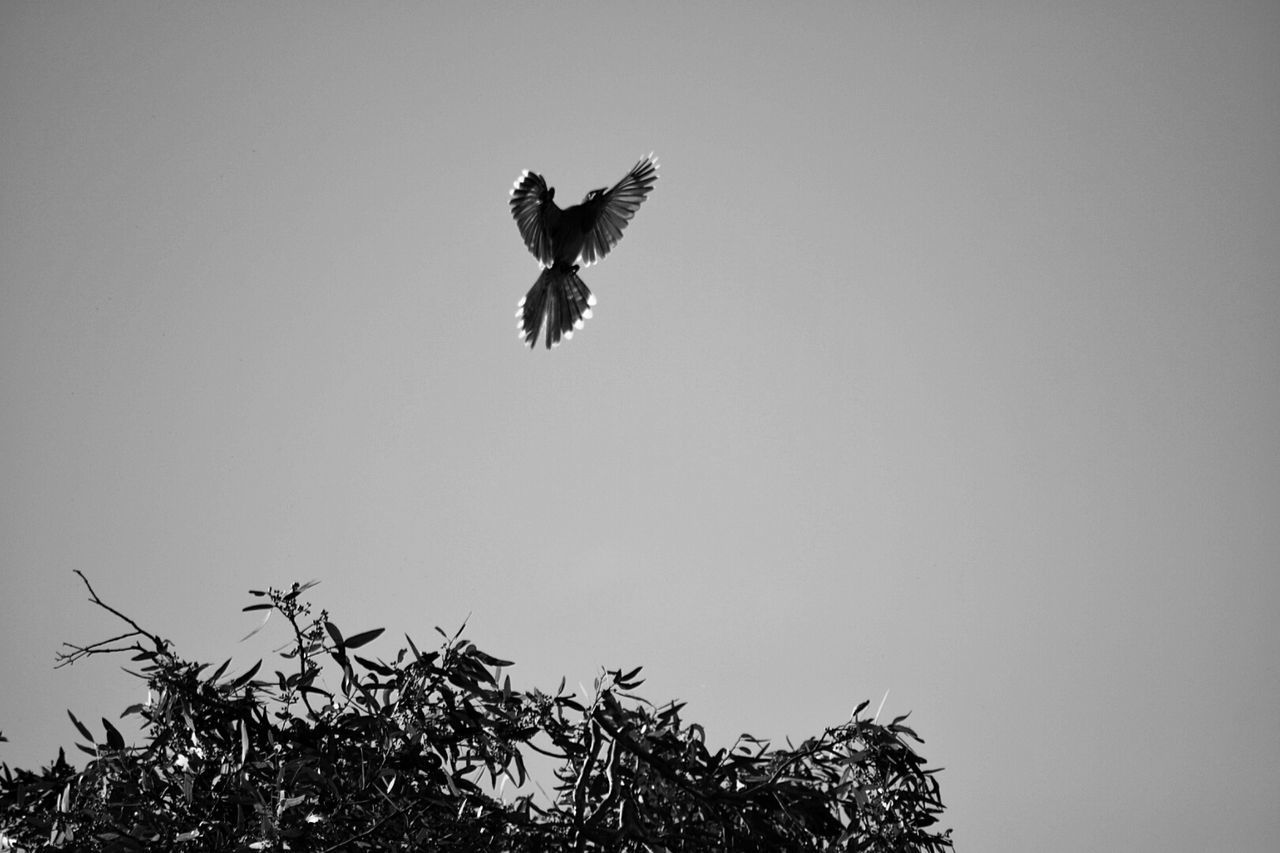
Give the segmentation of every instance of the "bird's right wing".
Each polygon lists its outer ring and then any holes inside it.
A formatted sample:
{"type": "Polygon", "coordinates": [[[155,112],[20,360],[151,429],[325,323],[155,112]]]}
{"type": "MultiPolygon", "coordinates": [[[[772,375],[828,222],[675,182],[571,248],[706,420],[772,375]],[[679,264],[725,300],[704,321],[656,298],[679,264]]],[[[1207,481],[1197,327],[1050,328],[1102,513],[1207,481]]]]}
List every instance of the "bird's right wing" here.
{"type": "Polygon", "coordinates": [[[636,164],[625,177],[609,190],[589,202],[591,209],[590,226],[581,253],[581,260],[584,265],[591,265],[602,259],[619,242],[623,231],[651,190],[658,177],[657,158],[651,154],[636,164]]]}
{"type": "Polygon", "coordinates": [[[550,267],[555,260],[545,216],[549,210],[558,210],[553,200],[554,191],[549,189],[542,176],[526,170],[515,183],[511,193],[510,208],[521,235],[529,250],[544,267],[550,267]]]}

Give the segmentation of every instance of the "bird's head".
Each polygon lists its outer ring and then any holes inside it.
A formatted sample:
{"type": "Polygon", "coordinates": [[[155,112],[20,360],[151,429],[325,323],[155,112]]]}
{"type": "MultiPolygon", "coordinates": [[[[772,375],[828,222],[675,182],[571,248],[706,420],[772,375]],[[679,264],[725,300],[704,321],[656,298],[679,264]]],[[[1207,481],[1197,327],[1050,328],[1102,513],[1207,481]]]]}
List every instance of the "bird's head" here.
{"type": "Polygon", "coordinates": [[[588,192],[584,198],[582,203],[584,204],[592,202],[600,198],[606,193],[608,189],[607,187],[596,189],[594,189],[588,192]]]}

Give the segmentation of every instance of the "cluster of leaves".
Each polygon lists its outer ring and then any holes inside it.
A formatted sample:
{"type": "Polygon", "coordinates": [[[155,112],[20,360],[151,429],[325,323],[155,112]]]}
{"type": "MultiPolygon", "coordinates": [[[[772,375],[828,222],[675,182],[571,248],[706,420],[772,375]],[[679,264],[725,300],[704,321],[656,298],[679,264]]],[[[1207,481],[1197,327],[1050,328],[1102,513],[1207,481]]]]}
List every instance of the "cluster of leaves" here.
{"type": "Polygon", "coordinates": [[[92,601],[130,626],[122,635],[60,654],[63,665],[96,654],[130,654],[148,688],[148,701],[124,712],[140,717],[146,743],[132,747],[106,718],[100,738],[72,714],[90,761],[76,770],[61,751],[56,761],[36,772],[0,766],[0,848],[102,850],[280,850],[651,851],[950,850],[950,833],[933,829],[942,806],[934,773],[905,741],[918,738],[899,718],[884,726],[860,717],[865,701],[847,722],[786,750],[744,734],[730,747],[709,751],[702,726],[683,722],[680,702],[658,707],[635,695],[640,669],[607,671],[595,682],[593,696],[515,690],[501,670],[509,665],[454,633],[434,651],[422,653],[411,639],[390,662],[357,655],[382,629],[345,636],[323,611],[315,617],[301,595],[311,584],[252,592],[258,601],[246,608],[283,615],[293,635],[281,655],[284,668],[264,677],[260,662],[238,676],[178,657],[169,643],[103,602],[85,579],[92,601]],[[526,789],[526,759],[539,752],[555,762],[553,793],[503,796],[508,782],[526,789]],[[325,665],[339,682],[336,691],[323,688],[325,665]]]}

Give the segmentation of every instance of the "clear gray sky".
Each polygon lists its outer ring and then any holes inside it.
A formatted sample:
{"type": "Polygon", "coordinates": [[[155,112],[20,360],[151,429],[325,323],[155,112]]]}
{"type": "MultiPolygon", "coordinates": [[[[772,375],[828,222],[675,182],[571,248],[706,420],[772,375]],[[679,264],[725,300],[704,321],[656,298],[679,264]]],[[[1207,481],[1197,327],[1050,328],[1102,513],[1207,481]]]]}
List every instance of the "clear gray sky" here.
{"type": "Polygon", "coordinates": [[[246,589],[319,578],[313,599],[349,631],[387,626],[379,653],[461,623],[484,649],[519,661],[512,677],[526,687],[590,681],[600,667],[646,666],[649,698],[684,698],[712,737],[809,735],[890,690],[885,714],[913,713],[963,851],[1274,850],[1280,812],[1280,6],[1274,2],[741,3],[653,4],[9,3],[0,7],[0,724],[0,760],[30,767],[73,740],[65,707],[91,719],[139,701],[139,686],[108,660],[52,671],[59,642],[101,639],[117,627],[90,608],[73,569],[189,656],[252,662],[284,635],[237,643],[253,626],[246,589]],[[651,149],[662,158],[661,179],[612,255],[583,274],[601,303],[583,332],[551,354],[520,347],[512,312],[538,271],[508,214],[507,191],[522,169],[541,171],[568,202],[615,180],[651,149]]]}

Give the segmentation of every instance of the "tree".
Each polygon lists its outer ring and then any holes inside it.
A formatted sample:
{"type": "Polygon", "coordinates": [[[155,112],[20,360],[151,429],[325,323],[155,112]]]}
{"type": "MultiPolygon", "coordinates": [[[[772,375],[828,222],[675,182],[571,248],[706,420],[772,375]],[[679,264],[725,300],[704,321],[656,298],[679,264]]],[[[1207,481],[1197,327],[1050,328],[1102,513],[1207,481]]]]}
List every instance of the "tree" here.
{"type": "Polygon", "coordinates": [[[568,692],[517,691],[502,671],[512,663],[485,653],[455,631],[435,651],[421,652],[411,638],[391,661],[362,657],[357,651],[384,632],[381,628],[345,635],[323,610],[315,617],[302,595],[312,584],[256,592],[246,611],[268,610],[285,618],[291,635],[274,672],[267,676],[259,662],[240,674],[180,658],[170,643],[104,602],[81,573],[92,602],[128,626],[120,635],[85,646],[66,644],[59,667],[101,654],[130,654],[149,699],[123,712],[140,717],[145,743],[132,747],[105,717],[100,737],[68,710],[89,762],[78,770],[64,753],[37,772],[0,766],[0,849],[213,850],[651,851],[943,851],[951,848],[950,832],[933,829],[942,806],[935,774],[906,741],[923,741],[899,718],[885,725],[860,717],[868,703],[860,704],[849,721],[784,750],[746,734],[712,753],[701,725],[683,721],[680,701],[657,706],[635,695],[641,669],[603,671],[589,699],[568,692]],[[507,783],[523,789],[534,752],[556,761],[552,794],[505,796],[507,783]],[[325,665],[339,684],[333,692],[322,687],[325,665]]]}

